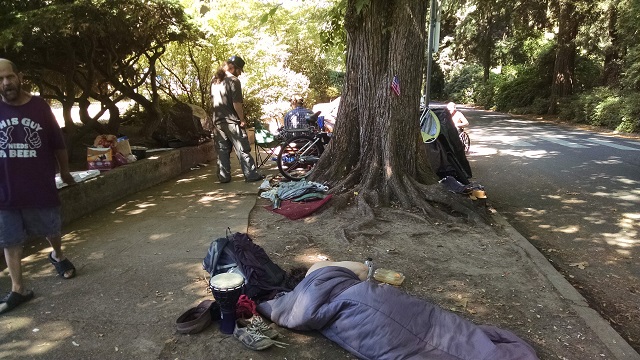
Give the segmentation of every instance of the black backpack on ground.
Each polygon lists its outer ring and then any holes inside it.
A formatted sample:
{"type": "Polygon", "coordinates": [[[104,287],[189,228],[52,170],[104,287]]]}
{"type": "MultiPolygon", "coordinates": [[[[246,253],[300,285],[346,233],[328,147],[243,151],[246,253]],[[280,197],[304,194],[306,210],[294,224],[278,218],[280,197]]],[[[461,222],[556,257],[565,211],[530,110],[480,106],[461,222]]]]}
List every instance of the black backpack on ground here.
{"type": "Polygon", "coordinates": [[[218,274],[230,272],[238,273],[244,277],[245,281],[243,293],[255,301],[270,300],[278,291],[289,290],[283,287],[286,272],[271,260],[262,247],[254,243],[250,237],[246,234],[238,232],[230,236],[219,238],[212,242],[203,261],[203,267],[212,277],[218,274]]]}

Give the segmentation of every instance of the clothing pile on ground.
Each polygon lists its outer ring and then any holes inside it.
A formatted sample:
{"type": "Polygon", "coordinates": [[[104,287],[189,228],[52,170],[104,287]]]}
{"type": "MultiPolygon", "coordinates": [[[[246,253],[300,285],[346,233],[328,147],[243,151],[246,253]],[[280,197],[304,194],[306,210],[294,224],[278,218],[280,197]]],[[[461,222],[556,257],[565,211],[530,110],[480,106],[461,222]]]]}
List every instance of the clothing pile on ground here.
{"type": "Polygon", "coordinates": [[[260,185],[260,197],[265,198],[270,200],[272,204],[264,207],[266,209],[282,215],[292,220],[299,219],[310,215],[331,199],[332,195],[327,193],[329,190],[328,186],[315,182],[305,180],[288,182],[281,182],[277,184],[273,184],[268,178],[260,185]]]}

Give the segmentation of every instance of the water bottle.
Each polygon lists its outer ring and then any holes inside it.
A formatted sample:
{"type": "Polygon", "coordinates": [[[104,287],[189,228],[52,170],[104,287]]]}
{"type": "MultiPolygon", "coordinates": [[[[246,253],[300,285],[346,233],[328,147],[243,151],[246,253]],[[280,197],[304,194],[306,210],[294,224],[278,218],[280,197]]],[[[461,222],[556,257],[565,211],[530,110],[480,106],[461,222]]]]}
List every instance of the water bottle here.
{"type": "Polygon", "coordinates": [[[368,271],[367,280],[371,280],[373,277],[374,271],[374,267],[372,258],[368,257],[367,259],[366,257],[364,264],[368,267],[368,271]]]}

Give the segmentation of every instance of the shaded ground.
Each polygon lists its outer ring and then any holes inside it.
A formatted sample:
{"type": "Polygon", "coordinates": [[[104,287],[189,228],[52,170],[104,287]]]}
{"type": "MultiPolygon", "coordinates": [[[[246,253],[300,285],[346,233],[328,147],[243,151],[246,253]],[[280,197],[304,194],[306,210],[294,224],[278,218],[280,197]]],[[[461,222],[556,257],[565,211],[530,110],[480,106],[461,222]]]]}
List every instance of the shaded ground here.
{"type": "MultiPolygon", "coordinates": [[[[302,220],[292,221],[261,208],[269,202],[260,199],[250,215],[249,232],[258,244],[262,245],[277,263],[286,268],[296,265],[308,265],[321,259],[363,261],[365,257],[373,257],[377,266],[394,269],[404,273],[407,278],[402,286],[405,291],[436,304],[476,323],[495,325],[512,331],[532,345],[542,359],[610,359],[615,358],[572,308],[568,301],[560,297],[546,278],[531,262],[526,253],[498,226],[482,228],[473,227],[462,221],[455,224],[438,224],[427,221],[419,214],[392,209],[376,209],[378,224],[364,232],[349,235],[344,241],[341,231],[362,217],[354,208],[338,212],[331,207],[316,215],[302,220]]],[[[243,348],[233,337],[223,335],[213,326],[200,334],[188,337],[176,334],[168,339],[158,357],[162,359],[197,359],[224,354],[227,358],[280,359],[322,359],[355,358],[317,333],[300,333],[283,330],[284,342],[292,344],[286,349],[272,348],[262,352],[253,352],[243,348]]],[[[205,277],[192,278],[200,296],[207,296],[205,277]]],[[[177,310],[172,308],[163,323],[163,331],[169,332],[177,310]]],[[[82,169],[84,163],[81,156],[73,165],[82,169]]],[[[196,260],[191,259],[193,269],[198,268],[196,260]]],[[[182,309],[185,303],[173,306],[182,309]]]]}
{"type": "MultiPolygon", "coordinates": [[[[504,151],[503,157],[489,156],[474,152],[473,146],[469,158],[474,161],[474,175],[491,185],[487,192],[494,196],[493,204],[549,261],[588,301],[636,350],[640,352],[640,264],[637,260],[640,255],[639,241],[640,225],[638,218],[640,211],[640,163],[638,134],[615,134],[605,129],[546,121],[555,125],[553,132],[565,140],[586,147],[578,150],[550,151],[549,159],[513,155],[524,153],[514,148],[513,152],[504,151]],[[606,151],[590,140],[598,141],[613,136],[621,138],[611,142],[628,147],[615,153],[606,151]]],[[[518,131],[507,132],[503,130],[504,123],[486,120],[495,114],[469,111],[466,114],[475,127],[471,129],[475,144],[486,151],[491,146],[492,136],[500,134],[518,137],[518,131]]],[[[536,120],[532,123],[524,122],[516,127],[520,130],[545,136],[539,118],[504,115],[509,119],[536,120]]],[[[525,135],[518,138],[536,145],[534,149],[543,150],[535,141],[527,140],[525,135]]]]}
{"type": "MultiPolygon", "coordinates": [[[[409,293],[436,304],[478,324],[489,324],[510,330],[532,344],[542,359],[604,359],[613,357],[572,309],[569,303],[561,298],[541,272],[536,268],[523,250],[499,227],[472,227],[463,222],[456,224],[441,224],[428,222],[419,214],[393,209],[376,209],[377,225],[360,233],[347,236],[348,241],[343,240],[343,230],[362,216],[353,208],[339,212],[332,208],[307,219],[292,221],[263,208],[269,201],[261,199],[251,213],[249,231],[253,238],[271,254],[275,262],[286,268],[298,265],[308,265],[321,259],[362,261],[367,257],[373,257],[376,266],[397,270],[405,274],[406,280],[401,287],[409,293]]],[[[289,341],[297,348],[308,342],[312,344],[325,343],[322,348],[327,349],[337,347],[322,337],[302,337],[285,332],[289,341]]],[[[309,358],[326,358],[315,355],[309,358]]]]}
{"type": "MultiPolygon", "coordinates": [[[[181,335],[175,331],[175,319],[188,308],[211,296],[201,263],[212,237],[222,236],[226,227],[239,231],[247,227],[256,242],[264,247],[275,262],[288,269],[295,264],[308,265],[321,259],[362,261],[367,256],[373,257],[377,265],[403,272],[407,278],[402,288],[414,295],[437,304],[478,324],[492,324],[512,331],[533,345],[542,359],[613,359],[603,340],[599,339],[576,312],[575,305],[562,298],[517,242],[500,227],[473,227],[463,222],[452,224],[429,223],[419,214],[390,209],[376,209],[377,225],[342,240],[342,230],[362,217],[355,209],[337,211],[333,207],[303,220],[290,221],[263,208],[268,203],[260,198],[254,208],[257,184],[244,182],[237,172],[233,182],[221,185],[215,181],[214,166],[206,166],[113,203],[66,227],[64,244],[80,273],[73,281],[57,280],[41,246],[25,259],[25,277],[37,295],[33,301],[0,318],[0,358],[93,359],[194,359],[217,358],[242,359],[348,359],[355,358],[317,333],[300,333],[284,330],[282,341],[290,344],[286,349],[272,348],[258,353],[247,349],[231,336],[220,333],[215,324],[197,335],[181,335]]],[[[4,290],[9,283],[5,271],[0,285],[4,290]]]]}

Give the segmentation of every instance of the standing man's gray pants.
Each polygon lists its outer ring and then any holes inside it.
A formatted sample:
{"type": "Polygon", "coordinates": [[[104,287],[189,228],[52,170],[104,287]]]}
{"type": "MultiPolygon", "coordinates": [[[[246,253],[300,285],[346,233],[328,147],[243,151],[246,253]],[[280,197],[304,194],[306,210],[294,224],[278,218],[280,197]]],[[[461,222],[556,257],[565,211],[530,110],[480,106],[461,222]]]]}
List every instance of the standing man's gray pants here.
{"type": "Polygon", "coordinates": [[[225,122],[218,122],[215,124],[214,139],[216,144],[218,155],[217,153],[218,177],[220,182],[227,182],[231,181],[231,176],[230,153],[232,148],[235,148],[236,154],[241,165],[245,180],[250,181],[260,178],[260,174],[257,172],[257,168],[251,153],[251,147],[245,130],[240,128],[239,124],[234,123],[232,124],[225,122]]]}

